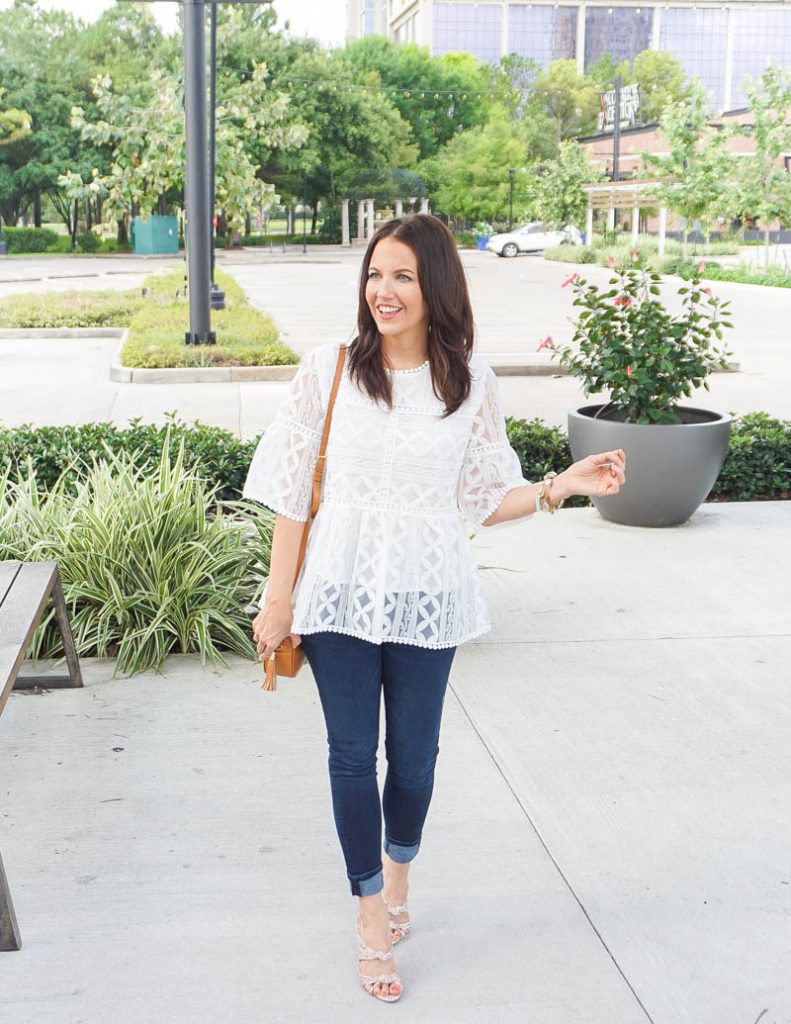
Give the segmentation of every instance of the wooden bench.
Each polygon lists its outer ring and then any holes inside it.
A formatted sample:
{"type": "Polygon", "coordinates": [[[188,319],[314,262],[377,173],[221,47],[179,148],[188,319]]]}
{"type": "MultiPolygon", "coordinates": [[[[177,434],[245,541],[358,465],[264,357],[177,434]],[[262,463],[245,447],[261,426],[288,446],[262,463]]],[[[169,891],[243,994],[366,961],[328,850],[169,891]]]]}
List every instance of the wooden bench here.
{"type": "MultiPolygon", "coordinates": [[[[52,562],[26,563],[15,561],[0,561],[0,716],[4,709],[12,689],[31,689],[36,686],[47,687],[81,687],[83,683],[56,564],[52,562]],[[64,649],[68,674],[44,676],[18,675],[33,635],[51,594],[64,649]]],[[[21,949],[21,939],[2,860],[0,856],[0,951],[21,949]]]]}

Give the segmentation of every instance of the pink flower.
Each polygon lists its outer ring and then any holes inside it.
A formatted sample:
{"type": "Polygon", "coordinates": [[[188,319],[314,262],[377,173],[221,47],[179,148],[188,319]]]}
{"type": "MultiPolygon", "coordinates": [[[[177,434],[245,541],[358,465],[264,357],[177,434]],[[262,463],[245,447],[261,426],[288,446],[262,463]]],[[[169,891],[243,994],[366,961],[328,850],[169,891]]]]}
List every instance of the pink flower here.
{"type": "Polygon", "coordinates": [[[631,365],[627,366],[626,371],[627,375],[630,376],[633,374],[633,369],[631,365]]]}
{"type": "Polygon", "coordinates": [[[704,287],[702,290],[706,295],[711,296],[712,292],[710,287],[704,287]]]}
{"type": "Polygon", "coordinates": [[[615,259],[613,255],[608,256],[608,265],[610,268],[614,268],[616,263],[615,259]]]}
{"type": "Polygon", "coordinates": [[[564,288],[571,284],[575,283],[578,277],[578,273],[574,272],[569,278],[567,278],[560,287],[564,288]]]}
{"type": "Polygon", "coordinates": [[[617,296],[614,301],[614,307],[627,307],[631,305],[632,301],[631,297],[627,295],[622,296],[617,296]]]}
{"type": "Polygon", "coordinates": [[[702,274],[704,271],[706,267],[706,262],[705,260],[701,260],[698,265],[697,269],[698,273],[702,274]]]}
{"type": "Polygon", "coordinates": [[[547,347],[551,346],[554,342],[550,334],[537,346],[537,351],[540,351],[547,347]]]}
{"type": "Polygon", "coordinates": [[[632,248],[631,253],[631,258],[633,262],[637,262],[639,258],[639,254],[637,249],[636,248],[632,248]]]}

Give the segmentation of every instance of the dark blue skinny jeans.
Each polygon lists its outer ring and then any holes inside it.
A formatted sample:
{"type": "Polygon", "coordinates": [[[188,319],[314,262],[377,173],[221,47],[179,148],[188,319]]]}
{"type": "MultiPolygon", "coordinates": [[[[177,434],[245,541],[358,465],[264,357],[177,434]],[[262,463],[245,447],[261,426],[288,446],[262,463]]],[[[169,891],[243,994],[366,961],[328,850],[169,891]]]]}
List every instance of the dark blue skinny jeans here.
{"type": "Polygon", "coordinates": [[[329,773],[334,817],[353,896],[369,896],[383,889],[382,860],[382,816],[384,820],[384,851],[395,862],[408,863],[417,855],[433,788],[442,710],[448,677],[456,648],[431,649],[395,642],[376,643],[340,633],[325,631],[302,636],[303,649],[316,681],[326,722],[329,751],[329,773]],[[385,706],[387,771],[381,803],[377,781],[377,753],[382,692],[385,706]]]}

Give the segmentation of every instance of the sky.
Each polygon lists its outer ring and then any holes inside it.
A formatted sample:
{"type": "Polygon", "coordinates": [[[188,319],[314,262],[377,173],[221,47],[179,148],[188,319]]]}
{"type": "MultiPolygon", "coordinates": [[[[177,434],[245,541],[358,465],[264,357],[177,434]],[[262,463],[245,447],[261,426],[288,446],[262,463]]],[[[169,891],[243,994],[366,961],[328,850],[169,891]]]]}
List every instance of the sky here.
{"type": "MultiPolygon", "coordinates": [[[[275,6],[281,26],[285,20],[290,20],[292,33],[299,36],[310,35],[325,45],[339,46],[345,42],[346,11],[345,0],[275,0],[275,6]]],[[[37,0],[42,9],[58,9],[70,11],[86,21],[95,21],[102,11],[114,5],[115,0],[37,0]]],[[[171,2],[157,2],[148,4],[160,24],[168,31],[174,31],[176,4],[171,2]]],[[[13,6],[13,0],[0,0],[0,10],[13,6]]]]}

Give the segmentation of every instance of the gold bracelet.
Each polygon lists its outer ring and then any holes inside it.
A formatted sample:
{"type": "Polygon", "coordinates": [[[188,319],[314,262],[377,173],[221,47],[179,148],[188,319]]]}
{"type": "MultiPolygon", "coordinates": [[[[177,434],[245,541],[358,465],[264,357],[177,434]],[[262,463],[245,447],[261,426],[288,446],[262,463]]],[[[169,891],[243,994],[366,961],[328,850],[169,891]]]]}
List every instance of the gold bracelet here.
{"type": "Polygon", "coordinates": [[[552,504],[550,496],[551,486],[553,480],[558,474],[554,471],[550,471],[545,475],[539,497],[540,501],[540,507],[545,511],[554,514],[555,510],[563,506],[565,498],[555,505],[552,504]]]}

